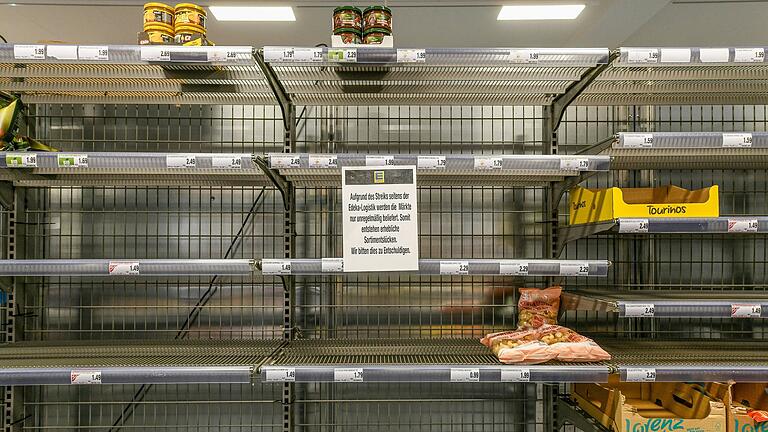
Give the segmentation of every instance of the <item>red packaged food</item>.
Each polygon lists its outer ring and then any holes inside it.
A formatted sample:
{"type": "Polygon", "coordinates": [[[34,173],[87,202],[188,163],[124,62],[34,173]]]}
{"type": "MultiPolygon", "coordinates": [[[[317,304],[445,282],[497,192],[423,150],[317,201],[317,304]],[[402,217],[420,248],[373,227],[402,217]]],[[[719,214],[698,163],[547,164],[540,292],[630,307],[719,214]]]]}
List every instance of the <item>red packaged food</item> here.
{"type": "Polygon", "coordinates": [[[548,324],[552,325],[557,323],[560,304],[560,298],[562,290],[558,285],[544,289],[530,288],[519,288],[518,315],[518,328],[538,328],[544,325],[548,324]]]}
{"type": "Polygon", "coordinates": [[[527,341],[521,343],[514,347],[501,347],[496,354],[501,362],[507,364],[537,364],[546,362],[555,358],[556,354],[549,345],[540,341],[527,341]]]}
{"type": "Polygon", "coordinates": [[[767,411],[757,410],[751,410],[747,412],[748,416],[753,419],[756,423],[760,423],[767,422],[768,420],[768,413],[767,411]]]}

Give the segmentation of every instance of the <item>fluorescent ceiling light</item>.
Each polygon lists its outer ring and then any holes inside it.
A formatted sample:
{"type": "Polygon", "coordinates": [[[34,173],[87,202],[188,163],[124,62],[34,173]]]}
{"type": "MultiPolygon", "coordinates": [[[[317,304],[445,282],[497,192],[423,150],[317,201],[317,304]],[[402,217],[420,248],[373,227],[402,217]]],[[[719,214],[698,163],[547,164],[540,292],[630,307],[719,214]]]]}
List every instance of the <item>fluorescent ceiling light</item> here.
{"type": "Polygon", "coordinates": [[[576,19],[585,7],[585,4],[564,4],[558,5],[554,4],[552,5],[513,5],[503,6],[499,13],[497,20],[557,20],[576,19]]]}
{"type": "Polygon", "coordinates": [[[211,12],[218,21],[296,21],[292,7],[239,7],[209,6],[211,12]]]}

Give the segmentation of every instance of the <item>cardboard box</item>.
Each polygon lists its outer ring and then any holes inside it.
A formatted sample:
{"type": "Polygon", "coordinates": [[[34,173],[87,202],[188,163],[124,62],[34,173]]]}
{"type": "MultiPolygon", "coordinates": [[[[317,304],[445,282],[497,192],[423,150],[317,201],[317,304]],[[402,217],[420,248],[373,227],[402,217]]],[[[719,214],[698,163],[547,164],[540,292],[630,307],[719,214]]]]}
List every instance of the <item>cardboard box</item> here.
{"type": "Polygon", "coordinates": [[[570,218],[570,224],[580,224],[603,221],[608,221],[620,218],[672,218],[719,217],[719,198],[718,185],[692,191],[674,186],[654,188],[613,188],[593,190],[579,187],[571,189],[569,210],[570,218]]]}
{"type": "Polygon", "coordinates": [[[724,402],[727,408],[728,426],[728,432],[768,432],[768,422],[756,423],[747,413],[751,409],[768,411],[768,383],[734,383],[730,384],[716,383],[709,383],[704,386],[705,392],[724,402]]]}
{"type": "Polygon", "coordinates": [[[612,385],[590,384],[575,384],[571,395],[581,408],[606,427],[617,432],[726,432],[727,425],[725,404],[710,397],[690,385],[682,383],[621,383],[612,385]]]}

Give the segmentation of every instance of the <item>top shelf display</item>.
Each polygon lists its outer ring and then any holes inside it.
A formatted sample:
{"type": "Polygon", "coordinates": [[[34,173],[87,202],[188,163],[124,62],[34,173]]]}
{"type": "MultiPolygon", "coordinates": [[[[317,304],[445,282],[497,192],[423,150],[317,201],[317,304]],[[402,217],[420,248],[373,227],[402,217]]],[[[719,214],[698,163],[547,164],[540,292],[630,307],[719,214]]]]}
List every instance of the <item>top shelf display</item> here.
{"type": "Polygon", "coordinates": [[[238,64],[243,65],[253,65],[253,48],[249,46],[202,46],[198,47],[157,45],[59,45],[31,44],[0,44],[0,63],[13,63],[80,64],[84,63],[105,64],[149,64],[156,63],[189,64],[228,65],[238,64]]]}

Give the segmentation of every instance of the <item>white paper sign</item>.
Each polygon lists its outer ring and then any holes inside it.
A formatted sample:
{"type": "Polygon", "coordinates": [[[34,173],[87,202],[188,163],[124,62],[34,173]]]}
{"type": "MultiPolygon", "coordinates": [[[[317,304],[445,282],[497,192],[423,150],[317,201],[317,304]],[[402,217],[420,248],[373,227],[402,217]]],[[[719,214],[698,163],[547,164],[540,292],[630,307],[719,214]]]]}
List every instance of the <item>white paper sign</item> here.
{"type": "Polygon", "coordinates": [[[78,46],[74,45],[48,45],[46,48],[47,52],[47,56],[53,58],[60,60],[78,60],[78,46]]]}
{"type": "Polygon", "coordinates": [[[638,49],[634,48],[628,50],[627,55],[627,63],[658,63],[659,57],[659,49],[638,49]]]}
{"type": "Polygon", "coordinates": [[[661,48],[661,63],[690,63],[691,59],[691,50],[688,48],[661,48]]]}
{"type": "Polygon", "coordinates": [[[344,271],[344,263],[343,258],[322,258],[321,263],[321,269],[322,273],[340,273],[344,271]]]}
{"type": "Polygon", "coordinates": [[[212,157],[212,167],[219,169],[242,169],[242,156],[233,154],[234,155],[216,155],[212,157]]]}
{"type": "Polygon", "coordinates": [[[337,155],[333,154],[309,154],[309,168],[338,168],[338,159],[337,155]]]}
{"type": "Polygon", "coordinates": [[[581,158],[560,158],[560,170],[584,171],[589,169],[589,159],[581,158]]]}
{"type": "Polygon", "coordinates": [[[655,304],[641,304],[637,303],[635,304],[625,304],[625,317],[653,317],[655,313],[655,304]]]}
{"type": "Polygon", "coordinates": [[[270,168],[300,168],[300,156],[297,154],[269,154],[270,168]]]}
{"type": "Polygon", "coordinates": [[[764,48],[735,48],[735,54],[734,61],[737,63],[753,63],[764,62],[765,54],[764,48]]]}
{"type": "Polygon", "coordinates": [[[560,263],[560,270],[559,274],[562,276],[585,276],[589,274],[590,267],[588,262],[578,262],[574,263],[560,263]]]}
{"type": "Polygon", "coordinates": [[[623,146],[626,148],[652,148],[654,139],[652,134],[625,133],[623,136],[623,146]]]}
{"type": "Polygon", "coordinates": [[[97,61],[109,61],[109,50],[108,46],[78,46],[78,57],[80,60],[97,61]]]}
{"type": "Polygon", "coordinates": [[[451,368],[450,373],[450,382],[479,382],[480,374],[478,368],[451,368]]]}
{"type": "Polygon", "coordinates": [[[115,261],[110,261],[108,265],[108,271],[109,275],[139,275],[140,273],[139,262],[115,261]]]}
{"type": "Polygon", "coordinates": [[[295,368],[287,367],[282,367],[278,368],[270,368],[265,370],[265,382],[295,382],[295,368]]]}
{"type": "Polygon", "coordinates": [[[759,221],[756,219],[728,219],[728,233],[735,233],[758,232],[759,228],[759,221]]]}
{"type": "Polygon", "coordinates": [[[730,52],[728,48],[701,48],[699,51],[700,59],[702,63],[728,63],[730,59],[730,52]]]}
{"type": "Polygon", "coordinates": [[[57,163],[58,167],[62,168],[75,167],[88,167],[88,156],[85,154],[57,154],[57,163]]]}
{"type": "Polygon", "coordinates": [[[364,374],[362,368],[342,368],[340,369],[334,369],[334,382],[364,382],[364,374]]]}
{"type": "Polygon", "coordinates": [[[348,48],[344,49],[328,49],[328,62],[342,62],[353,63],[357,62],[357,48],[348,48]]]}
{"type": "Polygon", "coordinates": [[[654,382],[656,379],[656,370],[653,368],[628,368],[626,372],[627,377],[626,378],[626,382],[654,382]]]}
{"type": "Polygon", "coordinates": [[[17,60],[44,60],[46,57],[46,49],[45,45],[14,45],[14,58],[17,60]]]}
{"type": "Polygon", "coordinates": [[[508,60],[511,63],[539,63],[539,54],[537,51],[529,49],[514,49],[509,51],[508,60]]]}
{"type": "Polygon", "coordinates": [[[196,155],[166,155],[166,168],[196,168],[196,155]]]}
{"type": "Polygon", "coordinates": [[[11,168],[30,168],[37,167],[37,155],[32,152],[28,153],[18,153],[6,154],[6,167],[11,168]]]}
{"type": "Polygon", "coordinates": [[[261,268],[262,274],[267,275],[287,275],[291,274],[292,270],[292,265],[289,260],[273,259],[262,259],[261,264],[261,268]]]}
{"type": "Polygon", "coordinates": [[[420,169],[436,170],[437,169],[446,169],[446,157],[443,155],[426,155],[424,156],[418,156],[417,163],[417,167],[420,169]]]}
{"type": "Polygon", "coordinates": [[[619,233],[645,233],[649,232],[649,219],[621,219],[619,222],[619,233]]]}
{"type": "Polygon", "coordinates": [[[526,368],[505,367],[501,369],[501,382],[530,382],[530,369],[526,368]]]}
{"type": "Polygon", "coordinates": [[[72,370],[70,374],[70,383],[74,385],[83,385],[98,384],[102,384],[102,372],[94,370],[72,370]]]}
{"type": "Polygon", "coordinates": [[[491,170],[502,169],[503,165],[503,158],[500,156],[475,156],[474,161],[474,169],[479,170],[491,170]]]}
{"type": "Polygon", "coordinates": [[[469,274],[469,261],[440,261],[439,268],[440,266],[440,275],[464,275],[469,274]]]}
{"type": "Polygon", "coordinates": [[[747,148],[752,147],[753,138],[751,133],[722,133],[722,147],[731,148],[747,148]]]}
{"type": "Polygon", "coordinates": [[[505,261],[500,261],[500,275],[512,275],[527,276],[529,269],[529,263],[522,261],[505,261]]]}
{"type": "Polygon", "coordinates": [[[171,53],[170,49],[166,46],[140,46],[140,57],[142,61],[162,61],[167,62],[171,61],[171,53]]]}
{"type": "Polygon", "coordinates": [[[394,156],[390,155],[366,155],[366,166],[380,167],[381,166],[395,166],[395,160],[394,156]]]}
{"type": "Polygon", "coordinates": [[[378,271],[409,271],[418,270],[419,247],[417,213],[416,166],[405,166],[370,168],[366,167],[342,167],[343,249],[344,272],[378,271]]]}
{"type": "Polygon", "coordinates": [[[762,308],[761,304],[733,304],[731,308],[731,318],[760,318],[762,314],[762,308]]]}
{"type": "Polygon", "coordinates": [[[426,63],[426,53],[425,49],[397,49],[397,63],[426,63]]]}

